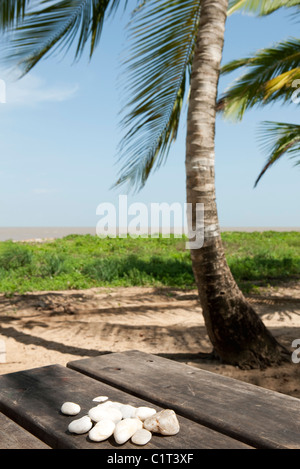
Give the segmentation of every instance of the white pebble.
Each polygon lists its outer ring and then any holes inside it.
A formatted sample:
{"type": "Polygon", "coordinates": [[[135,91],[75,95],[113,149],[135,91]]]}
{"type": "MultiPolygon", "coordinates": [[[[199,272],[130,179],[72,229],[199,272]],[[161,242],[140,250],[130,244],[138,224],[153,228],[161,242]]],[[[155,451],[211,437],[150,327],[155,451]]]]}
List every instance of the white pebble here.
{"type": "Polygon", "coordinates": [[[109,398],[106,396],[99,396],[95,398],[94,397],[93,401],[101,403],[107,401],[109,398]]]}
{"type": "Polygon", "coordinates": [[[108,400],[108,401],[103,402],[99,404],[98,405],[104,408],[113,407],[119,409],[120,409],[121,405],[122,406],[124,405],[118,402],[108,400]]]}
{"type": "Polygon", "coordinates": [[[122,418],[122,414],[121,413],[117,408],[111,407],[110,406],[104,407],[101,404],[97,406],[90,409],[88,413],[89,416],[94,422],[98,422],[104,419],[108,420],[112,420],[115,423],[119,422],[122,418]]]}
{"type": "Polygon", "coordinates": [[[93,425],[91,419],[87,416],[85,416],[81,418],[73,421],[69,424],[68,429],[70,433],[83,434],[87,432],[91,429],[93,425]]]}
{"type": "Polygon", "coordinates": [[[169,409],[161,411],[146,419],[143,424],[144,428],[152,432],[159,433],[166,436],[169,435],[174,435],[178,433],[180,428],[178,420],[176,415],[174,411],[169,409]]]}
{"type": "Polygon", "coordinates": [[[148,407],[140,407],[136,409],[135,413],[135,417],[141,419],[139,420],[143,421],[155,414],[156,414],[156,410],[152,408],[148,407]]]}
{"type": "Polygon", "coordinates": [[[108,418],[114,422],[115,423],[117,423],[122,420],[122,414],[120,410],[114,407],[108,407],[107,410],[108,418]]]}
{"type": "Polygon", "coordinates": [[[131,405],[122,405],[120,408],[120,410],[122,414],[123,419],[130,418],[134,418],[135,416],[136,408],[131,405]]]}
{"type": "Polygon", "coordinates": [[[152,433],[149,431],[145,429],[138,429],[134,434],[131,439],[131,442],[137,445],[145,445],[150,441],[152,437],[152,433]]]}
{"type": "Polygon", "coordinates": [[[104,408],[112,407],[113,406],[113,402],[108,400],[104,402],[98,404],[99,407],[104,408]]]}
{"type": "Polygon", "coordinates": [[[143,422],[138,418],[133,418],[130,420],[134,420],[136,422],[137,426],[137,430],[142,429],[143,427],[143,422]]]}
{"type": "Polygon", "coordinates": [[[61,411],[63,414],[73,416],[79,414],[79,413],[81,409],[79,405],[75,403],[71,402],[66,402],[62,405],[61,410],[61,411]]]}
{"type": "Polygon", "coordinates": [[[129,440],[134,434],[138,429],[138,424],[137,419],[127,418],[124,419],[117,423],[114,432],[114,438],[117,444],[122,444],[129,440]]]}
{"type": "Polygon", "coordinates": [[[114,401],[110,401],[110,406],[113,407],[120,409],[123,405],[122,403],[114,401]]]}
{"type": "Polygon", "coordinates": [[[113,421],[105,419],[106,420],[102,420],[95,425],[89,432],[89,438],[93,441],[98,442],[103,441],[109,438],[113,433],[115,429],[115,424],[113,421]]]}

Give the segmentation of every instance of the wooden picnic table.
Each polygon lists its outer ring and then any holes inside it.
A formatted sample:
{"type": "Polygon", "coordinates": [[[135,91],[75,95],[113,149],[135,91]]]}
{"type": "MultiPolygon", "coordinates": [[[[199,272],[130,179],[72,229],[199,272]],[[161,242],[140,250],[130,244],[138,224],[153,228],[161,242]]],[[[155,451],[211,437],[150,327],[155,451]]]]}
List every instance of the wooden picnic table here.
{"type": "Polygon", "coordinates": [[[0,449],[12,448],[17,449],[85,449],[136,450],[145,449],[154,450],[231,449],[300,449],[300,400],[286,395],[249,384],[154,355],[133,350],[128,352],[110,353],[96,357],[69,362],[67,366],[53,365],[7,374],[0,376],[0,449]],[[95,405],[93,398],[101,395],[108,396],[110,400],[132,405],[136,407],[145,406],[155,407],[157,411],[168,408],[176,412],[180,425],[180,432],[174,436],[163,436],[156,434],[146,446],[140,448],[129,441],[122,445],[117,445],[112,437],[105,441],[97,443],[90,441],[87,434],[81,435],[70,434],[67,429],[69,422],[87,414],[88,410],[95,405]],[[77,402],[81,407],[81,413],[75,417],[63,415],[60,411],[61,405],[67,401],[77,402]]]}

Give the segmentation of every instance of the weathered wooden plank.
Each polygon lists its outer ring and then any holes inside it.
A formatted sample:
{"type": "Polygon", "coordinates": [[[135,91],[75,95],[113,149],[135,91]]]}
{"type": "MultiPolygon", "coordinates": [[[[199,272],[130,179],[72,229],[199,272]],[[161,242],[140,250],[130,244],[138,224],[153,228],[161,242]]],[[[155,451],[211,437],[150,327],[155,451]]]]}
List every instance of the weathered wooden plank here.
{"type": "MultiPolygon", "coordinates": [[[[113,400],[137,406],[149,405],[149,403],[68,368],[56,365],[39,368],[0,376],[0,410],[27,430],[53,448],[77,449],[134,449],[138,448],[129,442],[119,447],[114,441],[113,437],[104,442],[98,443],[90,442],[87,435],[71,435],[67,430],[69,422],[86,414],[95,404],[92,399],[99,395],[106,395],[113,400]],[[72,401],[78,403],[81,407],[81,413],[76,417],[68,417],[60,413],[61,404],[66,401],[72,401]]],[[[241,449],[249,447],[230,438],[180,416],[179,419],[181,429],[178,435],[170,437],[163,437],[155,434],[146,449],[157,449],[232,448],[241,449]]],[[[158,410],[162,410],[160,406],[155,406],[158,410]]]]}
{"type": "Polygon", "coordinates": [[[286,395],[206,371],[157,356],[135,351],[129,351],[121,353],[114,353],[88,359],[79,360],[68,363],[68,367],[120,388],[159,405],[163,404],[171,407],[179,414],[244,442],[257,448],[300,448],[300,400],[286,395]]]}
{"type": "Polygon", "coordinates": [[[46,444],[41,441],[24,429],[4,415],[0,413],[0,449],[51,449],[46,444]]]}

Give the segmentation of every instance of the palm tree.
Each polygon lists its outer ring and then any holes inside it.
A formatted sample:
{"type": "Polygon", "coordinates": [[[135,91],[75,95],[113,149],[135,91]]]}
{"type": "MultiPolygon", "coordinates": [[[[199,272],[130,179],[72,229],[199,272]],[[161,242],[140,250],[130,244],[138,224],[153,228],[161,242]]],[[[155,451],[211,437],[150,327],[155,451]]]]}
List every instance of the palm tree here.
{"type": "Polygon", "coordinates": [[[208,11],[201,15],[195,49],[191,75],[191,86],[187,124],[186,159],[187,200],[195,207],[197,203],[203,203],[205,207],[205,218],[204,222],[205,240],[203,248],[191,250],[192,265],[198,289],[207,331],[214,348],[214,353],[226,362],[245,367],[255,367],[279,362],[282,349],[260,320],[237,286],[226,261],[221,238],[215,196],[214,168],[216,103],[225,24],[220,21],[221,14],[225,15],[225,1],[221,12],[216,2],[208,2],[208,11]],[[208,17],[210,26],[206,26],[208,17]]]}
{"type": "MultiPolygon", "coordinates": [[[[293,102],[299,104],[298,94],[300,87],[300,40],[296,38],[291,38],[277,44],[270,48],[263,49],[249,57],[232,61],[221,68],[221,73],[226,74],[244,68],[244,72],[229,88],[219,100],[216,108],[223,113],[225,117],[235,120],[241,120],[247,110],[255,107],[264,106],[276,102],[289,103],[293,102]]],[[[266,161],[255,182],[255,187],[267,170],[284,155],[288,155],[292,158],[299,157],[300,151],[300,125],[288,123],[265,121],[260,125],[260,139],[262,147],[267,155],[266,161]]],[[[244,0],[234,0],[231,4],[231,13],[242,7],[251,12],[257,12],[261,15],[271,14],[277,6],[296,7],[296,13],[299,14],[300,0],[293,0],[287,1],[277,0],[257,6],[257,2],[244,0]]],[[[295,163],[300,165],[300,159],[295,163]]]]}
{"type": "MultiPolygon", "coordinates": [[[[213,347],[213,355],[225,362],[244,367],[264,367],[281,361],[286,358],[286,351],[269,332],[237,286],[227,264],[220,233],[215,193],[215,131],[216,103],[228,5],[228,0],[136,0],[130,24],[129,58],[125,63],[127,72],[125,86],[129,97],[122,121],[126,133],[120,147],[120,158],[122,165],[117,185],[127,184],[131,188],[140,189],[146,182],[151,172],[164,162],[171,144],[176,139],[184,98],[189,91],[186,146],[186,174],[187,202],[192,205],[193,211],[189,226],[191,230],[197,225],[197,204],[204,204],[204,243],[201,248],[191,249],[192,264],[207,331],[213,347]]],[[[25,74],[54,48],[65,48],[77,40],[76,57],[80,55],[89,42],[91,57],[99,40],[104,19],[120,6],[120,0],[41,0],[39,9],[28,10],[31,0],[4,0],[0,9],[2,28],[13,27],[13,37],[9,44],[8,55],[19,62],[25,74]]]]}

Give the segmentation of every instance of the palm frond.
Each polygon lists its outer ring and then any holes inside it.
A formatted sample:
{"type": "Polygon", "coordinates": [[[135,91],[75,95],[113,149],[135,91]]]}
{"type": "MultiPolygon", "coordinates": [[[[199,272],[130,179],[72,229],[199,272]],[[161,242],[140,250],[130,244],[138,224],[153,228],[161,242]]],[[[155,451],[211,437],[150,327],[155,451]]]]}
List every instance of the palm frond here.
{"type": "Polygon", "coordinates": [[[248,58],[243,58],[235,60],[232,61],[222,66],[221,70],[221,74],[224,75],[232,72],[242,67],[249,65],[254,58],[252,57],[246,57],[248,58]]]}
{"type": "Polygon", "coordinates": [[[281,101],[286,102],[290,100],[295,90],[293,84],[296,80],[300,79],[300,39],[290,39],[290,40],[282,42],[271,48],[261,50],[257,54],[252,57],[233,61],[223,67],[221,73],[223,74],[232,72],[242,67],[245,67],[245,73],[235,81],[225,92],[218,102],[218,110],[222,110],[225,116],[235,119],[241,120],[246,110],[255,106],[261,106],[276,101],[281,101]]]}
{"type": "MultiPolygon", "coordinates": [[[[100,37],[105,17],[117,9],[122,0],[61,0],[57,1],[49,0],[41,0],[36,9],[25,14],[23,21],[14,29],[12,38],[9,42],[5,55],[5,58],[14,62],[18,62],[24,74],[30,71],[46,54],[59,50],[67,50],[76,38],[77,44],[75,58],[79,58],[88,42],[90,45],[90,56],[92,55],[100,37]]],[[[126,6],[128,0],[122,1],[123,5],[126,6]]]]}
{"type": "Polygon", "coordinates": [[[31,0],[1,0],[0,5],[0,27],[2,30],[6,30],[16,24],[24,18],[25,12],[27,7],[31,0]]]}
{"type": "Polygon", "coordinates": [[[188,74],[192,60],[200,14],[200,0],[147,0],[134,13],[129,29],[130,44],[128,58],[124,63],[127,71],[124,75],[125,83],[130,85],[125,87],[125,93],[130,97],[128,106],[123,109],[124,117],[122,121],[122,128],[126,132],[120,147],[120,159],[123,163],[116,186],[126,184],[132,189],[138,190],[143,187],[152,170],[159,167],[165,161],[172,143],[176,140],[183,102],[189,80],[188,74]]]}
{"type": "Polygon", "coordinates": [[[287,8],[294,7],[299,7],[300,1],[298,0],[229,0],[228,16],[238,11],[243,11],[248,13],[252,13],[256,14],[260,16],[268,15],[279,9],[283,7],[287,8]]]}
{"type": "Polygon", "coordinates": [[[293,87],[293,83],[294,83],[300,79],[300,67],[288,71],[281,74],[275,77],[267,82],[265,88],[265,100],[266,100],[273,96],[273,99],[277,99],[283,92],[285,96],[285,100],[290,97],[290,92],[293,87]]]}
{"type": "Polygon", "coordinates": [[[262,148],[268,155],[267,160],[263,168],[255,182],[255,188],[258,183],[267,170],[284,155],[287,154],[293,158],[298,156],[299,160],[295,163],[300,165],[300,125],[286,123],[282,123],[266,121],[261,124],[260,131],[260,139],[262,148]]]}

